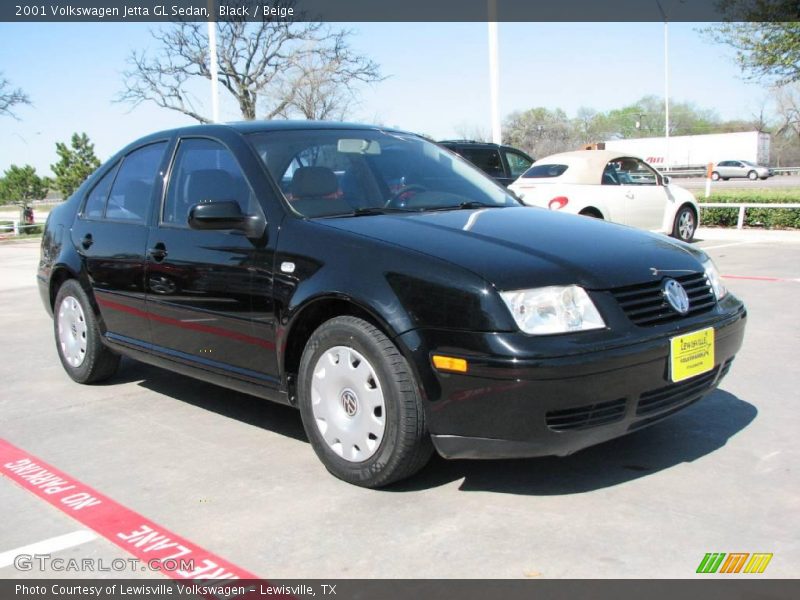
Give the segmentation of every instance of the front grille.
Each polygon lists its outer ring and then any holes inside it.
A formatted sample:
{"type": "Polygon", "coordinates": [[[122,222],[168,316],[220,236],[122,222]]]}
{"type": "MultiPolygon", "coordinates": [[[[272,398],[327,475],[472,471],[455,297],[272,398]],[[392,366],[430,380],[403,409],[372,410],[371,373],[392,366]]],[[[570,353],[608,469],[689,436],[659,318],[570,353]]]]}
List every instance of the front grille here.
{"type": "Polygon", "coordinates": [[[677,320],[687,316],[693,316],[711,310],[717,303],[712,289],[704,273],[694,273],[673,278],[683,285],[689,297],[689,310],[687,315],[681,315],[668,304],[662,292],[662,280],[614,289],[611,292],[628,318],[635,324],[639,326],[653,326],[677,320]]]}
{"type": "Polygon", "coordinates": [[[685,381],[673,384],[641,394],[636,411],[636,416],[645,416],[670,409],[679,405],[698,399],[710,389],[715,383],[720,367],[716,366],[713,370],[685,381]]]}
{"type": "Polygon", "coordinates": [[[624,397],[612,401],[547,412],[546,417],[546,424],[551,430],[561,431],[585,429],[609,424],[620,420],[624,417],[626,401],[624,397]]]}

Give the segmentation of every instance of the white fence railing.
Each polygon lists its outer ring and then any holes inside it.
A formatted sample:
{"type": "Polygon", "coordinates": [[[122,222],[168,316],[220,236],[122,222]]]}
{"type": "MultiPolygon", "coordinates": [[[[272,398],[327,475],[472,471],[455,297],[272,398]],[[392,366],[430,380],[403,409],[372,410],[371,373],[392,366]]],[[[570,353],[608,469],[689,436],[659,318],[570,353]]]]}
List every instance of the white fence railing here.
{"type": "Polygon", "coordinates": [[[742,229],[744,224],[745,212],[748,208],[772,208],[795,209],[800,209],[800,203],[712,203],[707,203],[703,202],[698,204],[700,208],[738,208],[737,229],[742,229]]]}

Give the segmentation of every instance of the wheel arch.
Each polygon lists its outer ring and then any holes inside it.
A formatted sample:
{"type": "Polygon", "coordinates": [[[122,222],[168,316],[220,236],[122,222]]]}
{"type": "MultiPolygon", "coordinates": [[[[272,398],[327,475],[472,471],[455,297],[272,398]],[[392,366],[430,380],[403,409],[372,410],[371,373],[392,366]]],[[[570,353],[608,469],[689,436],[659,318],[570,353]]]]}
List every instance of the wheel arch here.
{"type": "Polygon", "coordinates": [[[281,353],[279,357],[281,372],[285,377],[294,377],[298,372],[301,356],[311,334],[323,323],[337,316],[352,316],[364,319],[379,329],[397,345],[403,355],[408,359],[407,351],[396,340],[397,334],[385,319],[367,304],[349,296],[334,294],[317,296],[309,299],[301,306],[297,308],[286,327],[282,342],[279,346],[281,353]]]}
{"type": "Polygon", "coordinates": [[[587,216],[604,220],[607,220],[605,216],[602,211],[598,208],[592,205],[588,205],[581,209],[578,214],[582,216],[587,216]]]}

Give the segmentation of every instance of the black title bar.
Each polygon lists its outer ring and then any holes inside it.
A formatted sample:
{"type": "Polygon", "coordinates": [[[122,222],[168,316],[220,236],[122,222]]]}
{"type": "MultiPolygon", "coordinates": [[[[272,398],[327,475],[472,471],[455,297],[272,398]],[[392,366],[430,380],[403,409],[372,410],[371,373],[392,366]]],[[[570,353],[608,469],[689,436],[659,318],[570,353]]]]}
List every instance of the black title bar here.
{"type": "Polygon", "coordinates": [[[0,22],[166,22],[179,20],[194,21],[259,21],[268,20],[346,22],[642,22],[800,21],[800,4],[794,0],[613,0],[422,0],[75,0],[3,0],[0,4],[0,22]]]}

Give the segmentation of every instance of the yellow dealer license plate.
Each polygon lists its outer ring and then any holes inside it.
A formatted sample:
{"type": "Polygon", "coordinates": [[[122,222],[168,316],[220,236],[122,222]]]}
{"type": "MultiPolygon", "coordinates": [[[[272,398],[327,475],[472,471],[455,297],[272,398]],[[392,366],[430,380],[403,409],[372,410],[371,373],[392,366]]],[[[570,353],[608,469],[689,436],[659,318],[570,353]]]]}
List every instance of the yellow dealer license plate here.
{"type": "Polygon", "coordinates": [[[715,332],[713,327],[671,338],[670,365],[671,380],[676,383],[713,370],[715,362],[715,332]]]}

